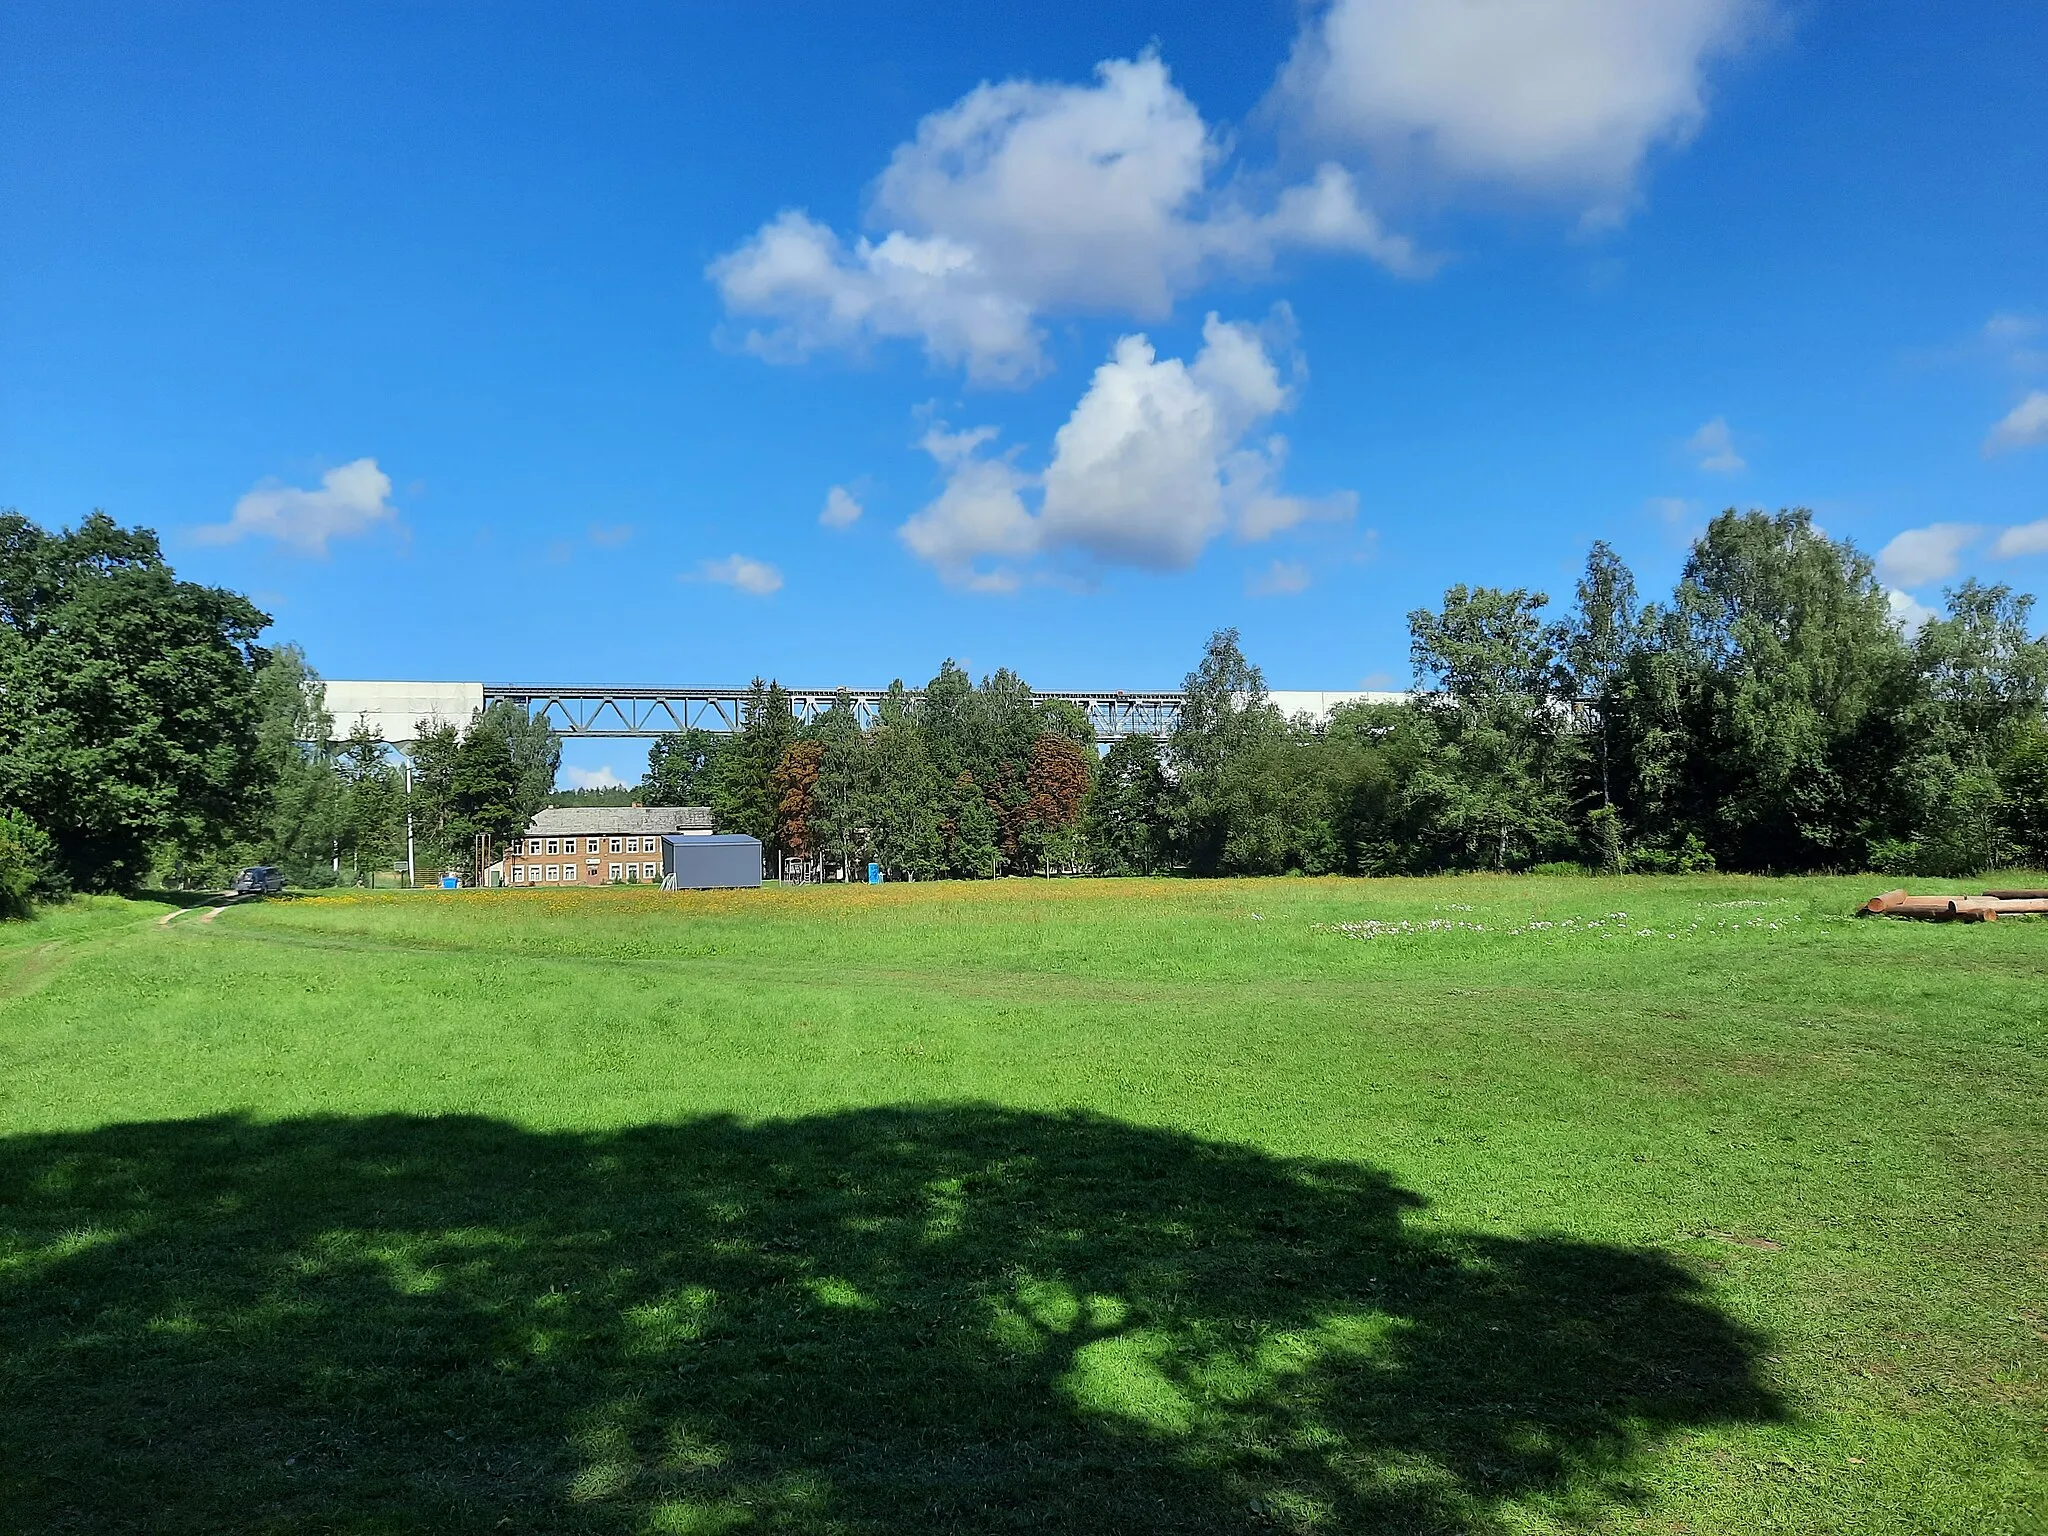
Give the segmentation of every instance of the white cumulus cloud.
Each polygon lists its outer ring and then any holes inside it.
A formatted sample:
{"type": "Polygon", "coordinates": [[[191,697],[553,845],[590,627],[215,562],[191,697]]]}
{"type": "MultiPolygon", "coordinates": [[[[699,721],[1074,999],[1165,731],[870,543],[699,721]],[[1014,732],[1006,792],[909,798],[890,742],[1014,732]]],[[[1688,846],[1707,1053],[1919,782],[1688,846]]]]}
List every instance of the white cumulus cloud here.
{"type": "Polygon", "coordinates": [[[1878,574],[1887,582],[1904,587],[1914,587],[1945,580],[1957,571],[1960,553],[1979,538],[1982,530],[1973,524],[1937,523],[1924,528],[1904,531],[1886,544],[1877,557],[1878,574]]]}
{"type": "Polygon", "coordinates": [[[2033,522],[2006,528],[2000,534],[1993,547],[1993,554],[2001,559],[2048,553],[2048,517],[2033,522]]]}
{"type": "Polygon", "coordinates": [[[1277,486],[1287,447],[1282,437],[1254,435],[1263,422],[1292,406],[1293,394],[1257,328],[1209,315],[1203,345],[1192,361],[1161,357],[1143,334],[1121,338],[1056,436],[1049,466],[1036,477],[1017,467],[1014,455],[984,455],[995,429],[928,433],[923,445],[948,471],[943,492],[899,530],[905,544],[955,585],[1004,591],[1019,583],[1021,562],[1035,555],[1074,552],[1104,563],[1167,571],[1191,566],[1211,540],[1229,531],[1248,542],[1263,539],[1310,518],[1352,516],[1356,499],[1348,493],[1316,500],[1287,496],[1277,486]]]}
{"type": "Polygon", "coordinates": [[[1731,429],[1724,418],[1716,417],[1702,425],[1687,442],[1687,449],[1700,455],[1698,466],[1701,470],[1714,473],[1734,473],[1746,469],[1746,462],[1735,449],[1731,429]]]}
{"type": "Polygon", "coordinates": [[[230,543],[252,535],[272,539],[302,554],[325,556],[329,540],[361,534],[377,524],[394,520],[397,514],[389,499],[392,483],[373,458],[364,457],[325,472],[318,488],[306,489],[266,480],[238,499],[227,523],[196,528],[195,536],[207,543],[230,543]]]}
{"type": "Polygon", "coordinates": [[[2009,450],[2048,444],[2048,391],[2035,390],[2031,392],[1992,428],[1983,448],[1987,455],[2009,450]]]}
{"type": "Polygon", "coordinates": [[[730,313],[763,322],[744,334],[745,345],[770,360],[798,359],[826,346],[858,349],[877,338],[916,338],[936,363],[961,366],[979,382],[1017,382],[1044,371],[1040,315],[1080,311],[1159,317],[1216,271],[1257,271],[1289,247],[1360,253],[1399,273],[1429,268],[1408,240],[1385,230],[1360,200],[1350,173],[1333,163],[1258,205],[1246,202],[1226,173],[1227,147],[1153,54],[1099,64],[1094,81],[1080,85],[1015,80],[979,86],[951,106],[929,115],[897,150],[874,186],[869,219],[882,234],[849,242],[800,211],[786,210],[707,270],[730,313]]]}
{"type": "Polygon", "coordinates": [[[744,346],[771,362],[797,361],[829,346],[859,350],[873,339],[917,338],[934,362],[964,365],[971,376],[984,382],[1013,382],[1042,372],[1041,338],[1029,304],[996,288],[977,253],[953,242],[893,233],[877,243],[861,238],[848,247],[834,231],[796,210],[785,210],[737,249],[713,262],[708,270],[729,312],[764,318],[769,324],[746,331],[744,346]]]}
{"type": "Polygon", "coordinates": [[[626,781],[620,778],[609,764],[595,769],[585,769],[571,766],[562,769],[562,776],[569,788],[577,790],[625,787],[626,781]]]}
{"type": "Polygon", "coordinates": [[[723,559],[702,561],[696,574],[697,579],[730,586],[754,596],[768,596],[783,586],[783,577],[777,568],[765,562],[736,553],[723,559]]]}
{"type": "Polygon", "coordinates": [[[920,445],[948,472],[941,494],[902,525],[898,534],[912,552],[933,565],[948,584],[981,591],[1012,591],[1020,582],[1014,566],[988,567],[977,562],[1024,559],[1040,548],[1040,529],[1022,497],[1034,479],[1015,467],[1012,457],[983,458],[979,450],[998,435],[992,426],[955,433],[937,427],[926,433],[920,445]]]}
{"type": "Polygon", "coordinates": [[[1482,181],[1586,199],[1597,214],[1618,215],[1633,194],[1645,157],[1659,144],[1682,144],[1695,134],[1706,117],[1706,71],[1712,60],[1739,47],[1764,14],[1754,0],[1334,0],[1305,26],[1277,87],[1277,104],[1319,140],[1364,151],[1384,168],[1416,170],[1438,178],[1482,181]]]}
{"type": "Polygon", "coordinates": [[[839,529],[850,527],[862,517],[864,509],[860,501],[845,486],[835,485],[829,489],[818,520],[825,527],[839,529]]]}

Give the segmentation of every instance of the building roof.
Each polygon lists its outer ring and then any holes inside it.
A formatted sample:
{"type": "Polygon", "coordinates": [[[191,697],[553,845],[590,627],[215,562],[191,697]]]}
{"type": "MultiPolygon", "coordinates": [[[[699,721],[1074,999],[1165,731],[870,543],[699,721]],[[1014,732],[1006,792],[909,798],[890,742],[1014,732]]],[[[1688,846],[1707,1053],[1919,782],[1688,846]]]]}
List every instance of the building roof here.
{"type": "Polygon", "coordinates": [[[524,836],[539,836],[709,832],[714,826],[711,809],[704,807],[550,807],[539,810],[524,836]]]}

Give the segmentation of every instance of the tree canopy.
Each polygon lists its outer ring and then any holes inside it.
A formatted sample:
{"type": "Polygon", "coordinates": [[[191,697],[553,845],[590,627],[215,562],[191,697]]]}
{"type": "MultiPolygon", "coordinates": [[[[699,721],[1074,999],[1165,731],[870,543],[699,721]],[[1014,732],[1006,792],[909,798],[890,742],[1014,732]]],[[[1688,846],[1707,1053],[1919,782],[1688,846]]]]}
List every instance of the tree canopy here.
{"type": "Polygon", "coordinates": [[[80,890],[131,888],[149,872],[159,844],[210,845],[225,842],[263,809],[275,776],[265,758],[257,680],[269,656],[256,642],[270,620],[243,596],[178,579],[148,529],[124,529],[97,511],[74,529],[48,533],[14,512],[0,513],[0,806],[20,813],[46,835],[57,875],[80,890]]]}

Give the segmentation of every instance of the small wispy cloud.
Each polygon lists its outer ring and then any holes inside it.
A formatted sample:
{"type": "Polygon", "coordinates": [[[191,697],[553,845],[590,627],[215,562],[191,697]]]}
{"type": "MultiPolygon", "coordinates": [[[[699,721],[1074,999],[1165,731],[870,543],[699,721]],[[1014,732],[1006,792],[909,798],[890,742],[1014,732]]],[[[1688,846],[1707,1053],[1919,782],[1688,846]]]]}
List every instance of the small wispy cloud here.
{"type": "Polygon", "coordinates": [[[1308,566],[1300,562],[1275,559],[1262,571],[1247,574],[1247,591],[1249,595],[1260,597],[1291,596],[1307,590],[1313,581],[1308,566]]]}
{"type": "Polygon", "coordinates": [[[835,485],[828,490],[818,521],[827,528],[842,529],[850,527],[860,519],[865,509],[859,499],[845,486],[835,485]]]}
{"type": "Polygon", "coordinates": [[[619,777],[608,763],[593,770],[567,766],[561,770],[561,776],[569,788],[577,790],[625,787],[626,781],[619,777]]]}
{"type": "Polygon", "coordinates": [[[595,547],[608,549],[621,547],[628,542],[634,531],[630,524],[609,525],[592,523],[587,530],[588,539],[595,547]]]}
{"type": "Polygon", "coordinates": [[[766,597],[779,590],[784,584],[782,574],[771,564],[736,553],[723,559],[702,561],[695,574],[695,579],[731,586],[750,595],[766,597]]]}
{"type": "Polygon", "coordinates": [[[1725,418],[1717,417],[1702,425],[1687,442],[1688,450],[1700,455],[1697,468],[1710,473],[1737,473],[1747,468],[1746,460],[1735,449],[1731,430],[1725,418]]]}
{"type": "Polygon", "coordinates": [[[2002,312],[1990,316],[1983,329],[1983,340],[2006,366],[2019,372],[2032,372],[2048,366],[2048,322],[2036,315],[2002,312]]]}
{"type": "Polygon", "coordinates": [[[364,457],[325,472],[317,488],[292,487],[271,479],[260,483],[238,499],[226,524],[204,525],[192,531],[201,542],[216,544],[233,543],[247,537],[268,538],[302,555],[325,556],[331,539],[356,536],[383,522],[395,521],[398,512],[389,500],[393,484],[374,458],[364,457]]]}
{"type": "Polygon", "coordinates": [[[1993,427],[1984,444],[1983,451],[1987,456],[2007,451],[2048,444],[2048,391],[2036,390],[2031,392],[1993,427]]]}

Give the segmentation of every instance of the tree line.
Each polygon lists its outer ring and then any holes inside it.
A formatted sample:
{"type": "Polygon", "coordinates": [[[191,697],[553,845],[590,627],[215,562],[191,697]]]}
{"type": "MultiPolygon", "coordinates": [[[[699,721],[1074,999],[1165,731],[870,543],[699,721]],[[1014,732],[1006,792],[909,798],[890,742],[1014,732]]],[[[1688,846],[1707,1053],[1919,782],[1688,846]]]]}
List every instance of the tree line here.
{"type": "Polygon", "coordinates": [[[2032,633],[2032,597],[1969,580],[1945,593],[1945,611],[1908,635],[1863,552],[1816,529],[1809,513],[1728,511],[1701,534],[1667,598],[1643,602],[1630,570],[1604,542],[1593,545],[1567,611],[1553,618],[1546,593],[1459,585],[1407,617],[1415,690],[1405,701],[1346,703],[1324,720],[1284,717],[1232,630],[1217,632],[1187,679],[1179,722],[1166,737],[1126,736],[1099,756],[1086,717],[1000,671],[976,687],[950,661],[918,696],[895,686],[866,730],[844,697],[816,723],[799,728],[779,687],[756,682],[737,734],[677,733],[656,743],[642,793],[664,803],[711,804],[722,828],[753,833],[778,856],[880,864],[914,878],[1080,870],[1104,874],[1421,874],[1469,870],[1796,871],[1869,869],[1898,874],[1960,875],[1999,865],[2048,865],[2048,642],[2032,633]]]}
{"type": "Polygon", "coordinates": [[[1085,712],[1065,700],[1038,698],[1015,673],[1000,669],[977,685],[950,659],[918,694],[895,682],[866,722],[845,692],[813,720],[800,725],[780,684],[755,679],[743,707],[738,731],[728,735],[696,730],[663,736],[652,745],[641,796],[650,803],[710,806],[718,828],[761,839],[772,871],[787,867],[847,875],[874,861],[893,879],[986,878],[1005,871],[1042,874],[1088,868],[1084,818],[1095,779],[1096,741],[1085,712]]]}
{"type": "MultiPolygon", "coordinates": [[[[1869,558],[1795,511],[1722,513],[1695,543],[1673,592],[1648,602],[1611,548],[1595,543],[1565,612],[1539,591],[1459,586],[1408,616],[1415,690],[1404,702],[1345,704],[1323,721],[1282,716],[1232,630],[1216,633],[1187,680],[1178,725],[1165,737],[1127,736],[1100,753],[1085,714],[1002,669],[976,683],[950,661],[918,692],[896,684],[866,719],[848,696],[802,723],[776,683],[756,681],[736,733],[680,732],[655,742],[638,800],[712,807],[718,828],[760,837],[775,869],[852,872],[873,861],[897,878],[979,878],[1001,873],[1414,873],[1490,869],[1874,871],[1943,875],[2048,861],[2048,642],[2032,633],[2033,598],[1969,580],[1948,591],[1943,612],[1908,635],[1894,620],[1869,558]]],[[[551,796],[561,745],[545,723],[498,704],[463,725],[423,724],[407,768],[363,724],[329,719],[318,678],[297,649],[260,644],[270,619],[240,594],[178,579],[148,529],[123,529],[101,513],[56,534],[0,512],[0,911],[64,890],[126,890],[154,879],[209,884],[243,863],[275,863],[302,885],[356,879],[402,862],[408,813],[419,867],[469,869],[478,836],[501,849],[551,796]]]]}

